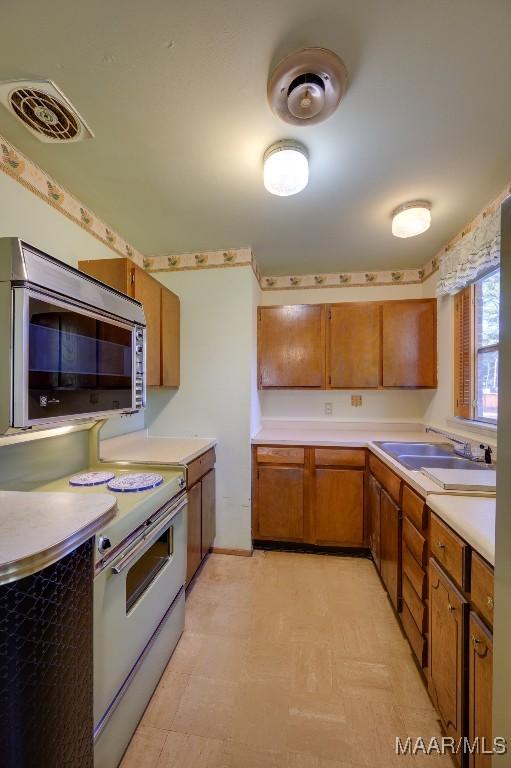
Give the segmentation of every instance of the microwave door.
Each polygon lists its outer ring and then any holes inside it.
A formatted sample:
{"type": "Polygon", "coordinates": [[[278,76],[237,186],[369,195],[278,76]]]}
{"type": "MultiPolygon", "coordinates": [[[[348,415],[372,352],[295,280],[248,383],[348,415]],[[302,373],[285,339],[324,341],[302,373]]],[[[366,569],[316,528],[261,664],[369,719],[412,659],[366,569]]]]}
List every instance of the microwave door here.
{"type": "Polygon", "coordinates": [[[15,354],[18,364],[15,368],[19,386],[14,386],[14,402],[15,426],[22,426],[96,416],[133,410],[135,389],[134,356],[134,327],[127,324],[119,322],[50,296],[25,289],[15,289],[15,315],[15,354]]]}

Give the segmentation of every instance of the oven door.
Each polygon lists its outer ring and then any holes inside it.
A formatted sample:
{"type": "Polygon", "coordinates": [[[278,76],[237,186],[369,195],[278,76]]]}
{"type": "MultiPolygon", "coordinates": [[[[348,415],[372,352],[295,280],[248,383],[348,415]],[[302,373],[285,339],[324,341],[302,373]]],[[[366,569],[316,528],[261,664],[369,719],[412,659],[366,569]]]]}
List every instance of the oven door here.
{"type": "Polygon", "coordinates": [[[50,423],[135,410],[135,327],[131,325],[33,289],[17,287],[13,289],[14,318],[12,411],[14,427],[26,427],[37,424],[50,423]]]}
{"type": "Polygon", "coordinates": [[[98,563],[94,586],[94,713],[96,726],[103,717],[176,596],[184,585],[186,573],[186,494],[165,507],[140,536],[105,561],[98,563]]]}

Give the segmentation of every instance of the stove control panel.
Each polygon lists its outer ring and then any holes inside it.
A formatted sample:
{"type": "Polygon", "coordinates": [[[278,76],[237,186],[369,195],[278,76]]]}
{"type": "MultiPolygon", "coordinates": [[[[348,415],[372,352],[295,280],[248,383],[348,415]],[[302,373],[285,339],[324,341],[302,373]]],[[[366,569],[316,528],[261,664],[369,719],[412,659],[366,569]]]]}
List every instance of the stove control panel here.
{"type": "Polygon", "coordinates": [[[134,357],[135,367],[135,405],[137,410],[145,408],[146,400],[145,372],[146,358],[146,346],[145,339],[146,333],[145,328],[141,326],[137,326],[134,333],[135,353],[134,357]]]}

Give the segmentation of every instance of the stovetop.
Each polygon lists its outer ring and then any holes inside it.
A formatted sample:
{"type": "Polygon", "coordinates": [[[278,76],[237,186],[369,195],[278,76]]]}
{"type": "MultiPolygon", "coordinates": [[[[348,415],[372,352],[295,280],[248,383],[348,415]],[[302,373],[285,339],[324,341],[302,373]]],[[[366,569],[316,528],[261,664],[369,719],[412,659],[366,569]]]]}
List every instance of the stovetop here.
{"type": "MultiPolygon", "coordinates": [[[[16,488],[9,484],[8,490],[50,492],[63,492],[81,494],[107,494],[115,497],[117,504],[117,512],[112,519],[95,537],[106,536],[110,539],[112,548],[119,544],[149,517],[174,498],[183,493],[186,486],[184,469],[161,466],[129,464],[122,462],[82,468],[79,473],[64,476],[51,481],[38,484],[33,481],[24,483],[16,482],[16,488]],[[134,492],[113,491],[109,489],[107,483],[87,486],[70,485],[70,479],[80,474],[98,471],[114,475],[116,480],[133,473],[155,473],[162,477],[162,482],[155,487],[134,492]]],[[[96,561],[102,557],[96,546],[96,561]]]]}

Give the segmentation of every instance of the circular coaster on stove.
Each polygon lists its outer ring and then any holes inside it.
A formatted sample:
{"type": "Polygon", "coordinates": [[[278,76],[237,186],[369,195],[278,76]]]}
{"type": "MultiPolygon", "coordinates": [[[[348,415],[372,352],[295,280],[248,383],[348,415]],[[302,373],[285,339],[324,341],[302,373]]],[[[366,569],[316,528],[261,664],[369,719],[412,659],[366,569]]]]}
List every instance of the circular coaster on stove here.
{"type": "Polygon", "coordinates": [[[133,492],[149,490],[163,484],[163,477],[157,473],[149,472],[137,472],[131,473],[121,474],[109,481],[107,486],[110,490],[120,492],[133,492]]]}
{"type": "Polygon", "coordinates": [[[69,484],[72,486],[92,486],[101,485],[106,483],[116,476],[113,472],[105,471],[92,471],[83,473],[72,476],[69,480],[69,484]]]}

